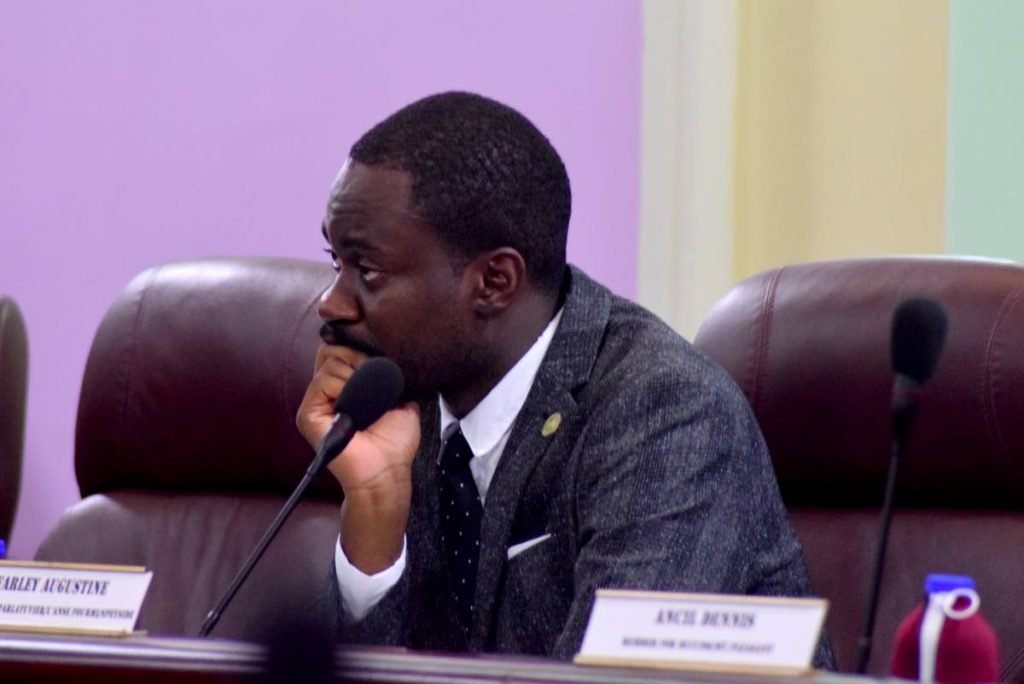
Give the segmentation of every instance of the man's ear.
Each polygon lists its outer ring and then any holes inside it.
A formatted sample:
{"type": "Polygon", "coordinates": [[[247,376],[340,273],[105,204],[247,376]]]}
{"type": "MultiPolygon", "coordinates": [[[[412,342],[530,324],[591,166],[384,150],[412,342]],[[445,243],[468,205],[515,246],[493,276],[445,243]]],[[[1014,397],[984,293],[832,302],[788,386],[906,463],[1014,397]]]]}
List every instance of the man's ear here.
{"type": "Polygon", "coordinates": [[[505,310],[526,287],[526,266],[522,255],[516,250],[510,247],[503,247],[481,255],[477,260],[477,284],[474,301],[474,305],[478,313],[484,316],[493,316],[505,310]]]}

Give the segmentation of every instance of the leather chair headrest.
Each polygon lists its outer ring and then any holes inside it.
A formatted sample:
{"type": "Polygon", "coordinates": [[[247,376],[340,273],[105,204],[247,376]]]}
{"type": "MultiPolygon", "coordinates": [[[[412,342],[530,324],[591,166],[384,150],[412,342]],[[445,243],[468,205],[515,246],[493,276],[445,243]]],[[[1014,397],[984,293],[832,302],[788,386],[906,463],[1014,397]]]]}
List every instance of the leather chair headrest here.
{"type": "Polygon", "coordinates": [[[1022,509],[1024,498],[1024,267],[1013,262],[945,257],[901,257],[832,261],[789,266],[759,274],[737,285],[707,316],[694,344],[728,370],[748,397],[766,438],[787,505],[879,505],[889,459],[891,434],[889,408],[892,382],[890,336],[893,311],[908,296],[927,296],[940,302],[948,316],[948,336],[933,379],[921,388],[921,409],[901,471],[896,505],[1022,509]]]}
{"type": "Polygon", "coordinates": [[[15,516],[19,496],[23,456],[28,366],[28,343],[25,322],[14,300],[5,296],[0,296],[0,539],[9,539],[15,516]]]}
{"type": "MultiPolygon", "coordinates": [[[[312,450],[294,428],[295,414],[312,373],[318,339],[317,299],[334,277],[329,265],[300,260],[225,258],[174,263],[146,270],[132,280],[109,310],[97,331],[85,371],[78,414],[75,465],[82,496],[117,488],[142,488],[287,493],[295,486],[313,456],[312,450]]],[[[316,483],[316,492],[337,496],[340,490],[328,474],[316,483]]]]}

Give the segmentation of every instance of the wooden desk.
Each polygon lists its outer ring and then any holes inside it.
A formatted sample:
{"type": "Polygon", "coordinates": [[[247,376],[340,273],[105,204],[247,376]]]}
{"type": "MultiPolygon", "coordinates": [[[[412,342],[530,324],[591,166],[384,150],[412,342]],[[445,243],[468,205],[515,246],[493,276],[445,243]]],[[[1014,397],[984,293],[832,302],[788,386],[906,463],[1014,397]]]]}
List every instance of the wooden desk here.
{"type": "MultiPolygon", "coordinates": [[[[24,682],[99,682],[157,684],[182,681],[191,684],[259,681],[265,650],[254,644],[212,639],[208,640],[135,637],[120,639],[78,638],[9,634],[0,634],[0,680],[24,682]]],[[[684,682],[688,684],[708,683],[723,684],[755,683],[774,684],[864,684],[868,679],[822,673],[810,678],[779,678],[638,669],[586,667],[548,659],[485,655],[461,656],[420,653],[397,649],[358,648],[337,651],[336,681],[394,684],[457,682],[461,684],[627,684],[684,682]]]]}

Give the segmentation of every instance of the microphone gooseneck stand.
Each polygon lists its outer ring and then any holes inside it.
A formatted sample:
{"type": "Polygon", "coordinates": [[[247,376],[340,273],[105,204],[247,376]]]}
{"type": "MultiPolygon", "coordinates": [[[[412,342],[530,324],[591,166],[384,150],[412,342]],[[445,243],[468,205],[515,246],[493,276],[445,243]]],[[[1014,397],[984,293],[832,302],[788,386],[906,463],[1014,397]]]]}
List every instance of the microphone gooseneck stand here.
{"type": "Polygon", "coordinates": [[[870,588],[865,609],[865,626],[863,634],[858,639],[858,662],[856,672],[861,675],[866,674],[871,653],[872,641],[880,594],[880,589],[892,517],[892,508],[899,467],[910,427],[917,413],[917,404],[908,402],[901,411],[897,408],[894,413],[894,438],[892,442],[890,460],[881,516],[880,529],[875,550],[870,588]]]}
{"type": "Polygon", "coordinates": [[[947,331],[947,317],[943,308],[934,300],[920,297],[904,300],[894,312],[890,337],[892,362],[894,376],[891,405],[893,439],[879,530],[866,606],[864,631],[858,640],[858,660],[856,672],[863,675],[867,672],[870,657],[888,540],[893,512],[892,508],[899,468],[906,446],[910,429],[917,417],[918,405],[915,391],[932,376],[945,342],[947,331]]]}
{"type": "MultiPolygon", "coordinates": [[[[325,439],[302,479],[268,528],[247,560],[235,577],[220,601],[208,614],[198,633],[199,637],[206,637],[218,623],[224,610],[232,600],[297,504],[316,475],[340,450],[339,440],[330,440],[330,434],[325,439]]],[[[352,432],[352,420],[348,415],[338,414],[332,433],[349,436],[352,432]],[[345,421],[347,425],[341,423],[345,421]]]]}
{"type": "Polygon", "coordinates": [[[343,451],[356,432],[366,429],[400,401],[404,387],[404,379],[400,369],[393,361],[384,357],[374,357],[361,364],[349,378],[334,404],[335,417],[304,476],[269,527],[219,602],[208,614],[198,633],[201,638],[207,636],[217,624],[222,614],[295,507],[318,472],[331,460],[343,451]]]}

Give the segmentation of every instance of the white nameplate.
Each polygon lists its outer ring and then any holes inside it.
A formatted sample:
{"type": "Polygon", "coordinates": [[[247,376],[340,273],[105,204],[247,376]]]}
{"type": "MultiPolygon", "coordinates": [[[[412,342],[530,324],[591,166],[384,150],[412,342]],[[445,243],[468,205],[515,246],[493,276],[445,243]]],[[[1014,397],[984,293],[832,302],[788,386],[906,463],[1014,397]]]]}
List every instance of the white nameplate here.
{"type": "Polygon", "coordinates": [[[132,632],[152,576],[145,568],[133,566],[89,565],[82,564],[0,561],[0,629],[6,630],[111,635],[124,635],[132,632]]]}
{"type": "Polygon", "coordinates": [[[574,661],[587,664],[632,665],[670,668],[764,673],[797,674],[809,671],[828,606],[827,600],[608,590],[598,590],[580,652],[574,661]]]}

